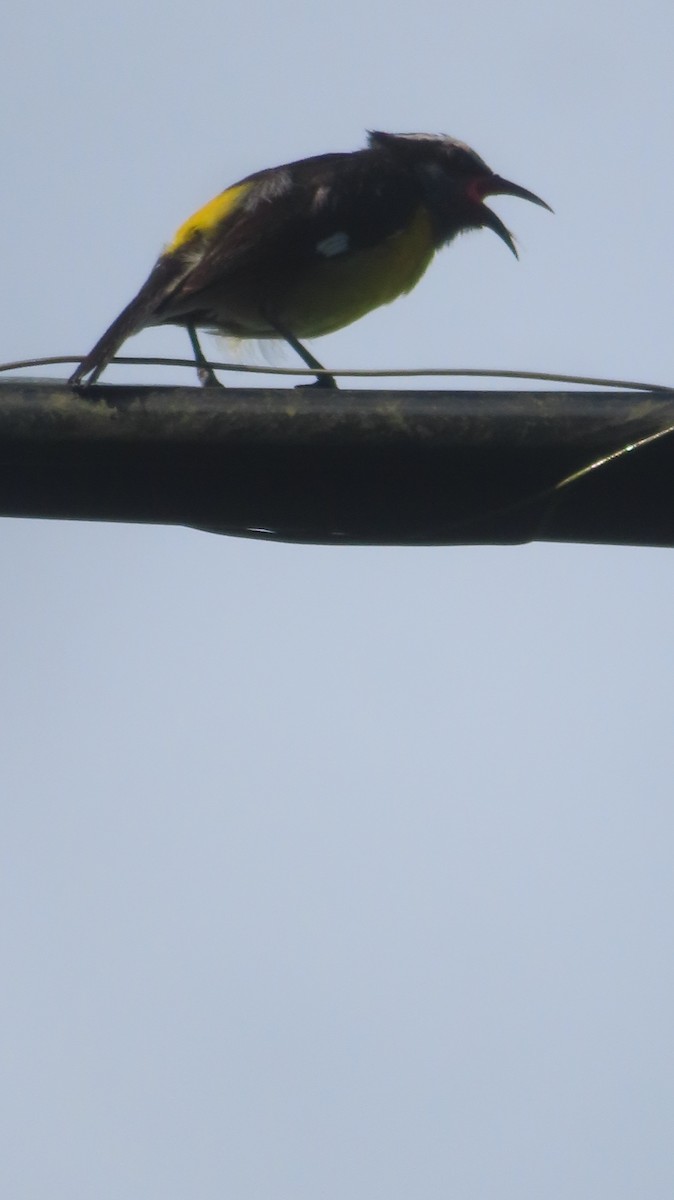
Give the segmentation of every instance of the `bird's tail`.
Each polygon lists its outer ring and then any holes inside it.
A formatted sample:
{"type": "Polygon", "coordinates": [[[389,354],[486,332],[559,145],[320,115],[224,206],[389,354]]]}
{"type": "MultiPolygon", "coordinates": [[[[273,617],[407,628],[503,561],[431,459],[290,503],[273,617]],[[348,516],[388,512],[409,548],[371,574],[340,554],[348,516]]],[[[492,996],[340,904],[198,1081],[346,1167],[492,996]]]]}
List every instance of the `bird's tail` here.
{"type": "Polygon", "coordinates": [[[150,275],[138,293],[117,317],[81,362],[68,381],[74,386],[94,383],[127,338],[153,323],[152,316],[180,282],[189,268],[183,259],[176,255],[163,255],[157,262],[150,275]]]}

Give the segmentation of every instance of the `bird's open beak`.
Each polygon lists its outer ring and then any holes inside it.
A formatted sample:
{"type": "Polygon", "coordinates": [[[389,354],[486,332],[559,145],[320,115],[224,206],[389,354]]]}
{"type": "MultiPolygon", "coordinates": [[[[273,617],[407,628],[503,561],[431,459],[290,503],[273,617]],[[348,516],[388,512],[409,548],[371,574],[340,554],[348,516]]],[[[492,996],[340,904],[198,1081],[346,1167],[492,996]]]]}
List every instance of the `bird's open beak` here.
{"type": "MultiPolygon", "coordinates": [[[[552,212],[551,208],[547,203],[530,191],[497,175],[491,175],[482,191],[483,196],[494,195],[508,195],[527,200],[552,212]]],[[[519,256],[511,233],[497,215],[484,204],[482,210],[482,224],[492,229],[505,243],[516,257],[519,256]]]]}

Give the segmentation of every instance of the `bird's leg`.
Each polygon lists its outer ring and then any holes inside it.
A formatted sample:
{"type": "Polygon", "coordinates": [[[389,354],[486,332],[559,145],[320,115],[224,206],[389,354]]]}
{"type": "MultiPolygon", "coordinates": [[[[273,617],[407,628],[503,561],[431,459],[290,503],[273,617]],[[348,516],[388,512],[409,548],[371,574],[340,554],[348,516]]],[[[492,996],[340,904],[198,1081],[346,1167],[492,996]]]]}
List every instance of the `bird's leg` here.
{"type": "Polygon", "coordinates": [[[191,324],[187,324],[186,328],[189,336],[197,367],[197,372],[199,380],[202,386],[210,386],[225,387],[215,375],[204,354],[199,342],[196,327],[191,324]]]}
{"type": "Polygon", "coordinates": [[[321,372],[314,383],[297,385],[300,388],[337,388],[337,383],[332,375],[325,373],[325,369],[319,361],[286,329],[274,322],[274,326],[279,334],[295,351],[302,360],[313,370],[321,372]]]}

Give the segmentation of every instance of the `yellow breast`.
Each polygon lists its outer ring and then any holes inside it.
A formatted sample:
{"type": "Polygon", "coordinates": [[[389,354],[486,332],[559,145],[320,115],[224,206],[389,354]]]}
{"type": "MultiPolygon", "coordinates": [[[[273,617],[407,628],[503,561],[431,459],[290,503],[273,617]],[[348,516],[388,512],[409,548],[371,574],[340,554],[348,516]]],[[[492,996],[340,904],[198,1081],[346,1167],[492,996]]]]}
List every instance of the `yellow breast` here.
{"type": "MultiPolygon", "coordinates": [[[[279,315],[284,325],[298,337],[314,337],[329,333],[355,321],[371,310],[392,301],[415,286],[433,257],[434,249],[430,219],[425,208],[420,207],[407,228],[366,249],[350,252],[347,245],[343,251],[321,257],[319,252],[311,265],[289,286],[279,315]]],[[[336,235],[333,245],[339,247],[336,235]]]]}

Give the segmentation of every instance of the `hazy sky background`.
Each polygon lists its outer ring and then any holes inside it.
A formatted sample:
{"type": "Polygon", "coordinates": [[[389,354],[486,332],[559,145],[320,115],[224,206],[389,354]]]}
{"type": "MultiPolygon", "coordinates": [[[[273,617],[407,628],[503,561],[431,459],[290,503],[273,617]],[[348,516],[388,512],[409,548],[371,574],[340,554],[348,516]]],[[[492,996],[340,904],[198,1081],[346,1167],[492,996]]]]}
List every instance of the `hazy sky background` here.
{"type": "MultiPolygon", "coordinates": [[[[410,1200],[644,1200],[670,1200],[674,1186],[672,602],[674,560],[668,551],[598,547],[379,549],[297,547],[230,540],[182,529],[8,520],[1,523],[2,792],[0,1193],[10,1200],[410,1200]]],[[[556,216],[509,198],[492,202],[520,240],[520,263],[487,231],[443,252],[412,296],[313,346],[328,366],[478,365],[585,372],[672,382],[673,9],[670,3],[509,3],[321,4],[11,3],[3,15],[0,359],[86,351],[137,288],[164,242],[191,211],[246,172],[308,154],[361,146],[366,128],[443,131],[468,140],[493,168],[549,200],[556,216]]],[[[130,342],[129,352],[187,352],[184,333],[162,329],[130,342]]],[[[153,379],[189,381],[184,371],[153,371],[153,379]]]]}

